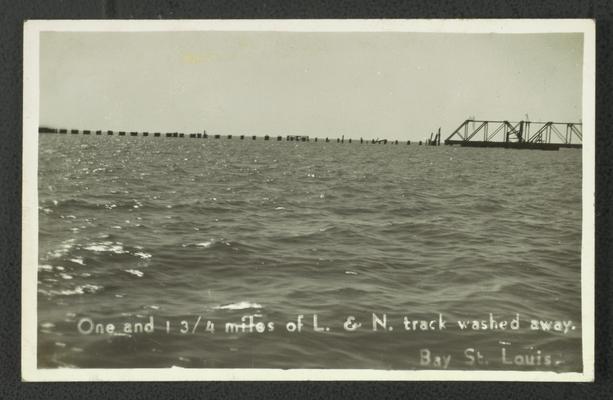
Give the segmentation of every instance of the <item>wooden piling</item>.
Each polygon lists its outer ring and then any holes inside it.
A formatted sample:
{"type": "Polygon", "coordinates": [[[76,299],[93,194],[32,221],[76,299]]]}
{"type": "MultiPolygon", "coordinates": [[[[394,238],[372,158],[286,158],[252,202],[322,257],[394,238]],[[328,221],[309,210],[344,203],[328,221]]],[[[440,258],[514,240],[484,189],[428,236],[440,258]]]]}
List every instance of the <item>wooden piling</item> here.
{"type": "MultiPolygon", "coordinates": [[[[116,132],[111,130],[106,131],[96,130],[61,129],[44,127],[39,127],[39,133],[57,133],[64,134],[69,133],[73,134],[94,135],[105,135],[112,136],[116,134],[119,136],[140,136],[145,137],[152,136],[159,137],[163,136],[170,137],[208,138],[208,135],[204,129],[202,133],[192,133],[170,132],[165,133],[155,132],[121,131],[116,132]]],[[[284,136],[280,135],[272,136],[268,134],[263,136],[263,140],[268,141],[283,141],[318,142],[320,138],[300,135],[288,135],[284,136]]],[[[366,139],[359,137],[359,144],[389,144],[403,144],[403,140],[393,139],[395,140],[381,139],[366,139]]],[[[429,138],[416,142],[416,144],[429,146],[430,145],[440,145],[440,134],[441,127],[438,131],[432,132],[429,138]]],[[[344,134],[343,137],[333,138],[326,137],[321,139],[327,143],[333,142],[336,138],[336,143],[345,143],[344,134]]],[[[219,140],[222,136],[228,139],[233,139],[233,134],[222,135],[216,134],[212,136],[219,140]]],[[[236,136],[243,140],[248,139],[250,135],[241,134],[236,136]]],[[[447,140],[444,144],[457,144],[456,141],[447,140]]],[[[473,145],[478,147],[476,143],[459,143],[466,146],[473,145]]],[[[352,144],[354,139],[348,138],[347,143],[352,144]]],[[[257,140],[257,135],[252,135],[251,140],[257,140]]],[[[411,145],[411,140],[406,140],[406,145],[411,145]]],[[[493,145],[491,147],[497,147],[493,145]]]]}

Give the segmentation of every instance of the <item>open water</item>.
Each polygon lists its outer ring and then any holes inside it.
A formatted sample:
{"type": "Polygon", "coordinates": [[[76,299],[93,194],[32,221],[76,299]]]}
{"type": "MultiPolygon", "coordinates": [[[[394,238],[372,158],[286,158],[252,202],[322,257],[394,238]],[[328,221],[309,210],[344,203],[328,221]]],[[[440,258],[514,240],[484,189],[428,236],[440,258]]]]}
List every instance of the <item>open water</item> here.
{"type": "Polygon", "coordinates": [[[38,367],[117,368],[151,367],[220,368],[345,368],[412,369],[436,368],[434,355],[451,355],[448,369],[505,369],[563,371],[581,371],[580,257],[581,235],[581,150],[544,151],[389,145],[286,142],[251,140],[40,135],[39,163],[38,367]],[[530,319],[572,321],[566,332],[532,330],[530,319]],[[459,329],[457,320],[485,320],[485,329],[459,329]],[[479,350],[488,364],[471,364],[465,349],[479,350]],[[519,329],[494,327],[490,320],[511,322],[519,314],[519,329]],[[363,325],[350,332],[343,325],[351,315],[355,322],[363,325]],[[301,331],[288,332],[299,315],[303,315],[301,331]],[[372,331],[373,313],[387,324],[372,331]],[[327,331],[313,331],[313,314],[327,331]],[[445,329],[440,322],[412,325],[412,320],[437,321],[445,319],[445,329]],[[431,364],[425,364],[423,348],[431,351],[431,364]],[[506,353],[507,364],[501,360],[502,348],[506,353]]]}

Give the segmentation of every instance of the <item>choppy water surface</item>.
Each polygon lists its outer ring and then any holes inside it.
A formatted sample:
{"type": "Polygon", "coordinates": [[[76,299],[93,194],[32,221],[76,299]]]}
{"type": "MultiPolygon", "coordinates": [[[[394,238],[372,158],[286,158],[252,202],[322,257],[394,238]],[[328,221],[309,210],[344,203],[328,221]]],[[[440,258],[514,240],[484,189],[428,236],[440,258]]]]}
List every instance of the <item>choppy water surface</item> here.
{"type": "Polygon", "coordinates": [[[39,367],[51,367],[348,368],[406,369],[437,367],[420,364],[422,348],[451,356],[449,369],[516,369],[564,371],[581,371],[580,280],[581,204],[581,152],[573,149],[555,152],[388,145],[258,141],[41,135],[39,153],[39,261],[38,277],[39,367]],[[449,321],[445,330],[405,331],[401,318],[435,320],[440,312],[446,320],[495,318],[509,321],[519,312],[521,329],[500,331],[460,331],[449,321]],[[563,333],[528,330],[531,319],[572,320],[575,328],[563,333]],[[266,324],[264,333],[225,332],[225,322],[239,323],[248,314],[266,324]],[[551,365],[505,365],[499,360],[502,347],[511,359],[516,355],[551,356],[551,365]],[[113,334],[80,333],[76,324],[84,318],[117,327],[113,334]],[[154,333],[125,333],[123,323],[148,322],[153,316],[154,333]],[[476,348],[490,361],[487,365],[466,365],[465,349],[476,348]],[[385,313],[392,330],[372,332],[372,312],[380,317],[385,313]],[[305,316],[302,332],[288,333],[285,324],[301,314],[305,316]],[[350,315],[364,326],[349,333],[342,326],[350,315]],[[313,313],[329,331],[313,332],[313,313]],[[214,324],[215,333],[206,330],[208,320],[214,324]]]}

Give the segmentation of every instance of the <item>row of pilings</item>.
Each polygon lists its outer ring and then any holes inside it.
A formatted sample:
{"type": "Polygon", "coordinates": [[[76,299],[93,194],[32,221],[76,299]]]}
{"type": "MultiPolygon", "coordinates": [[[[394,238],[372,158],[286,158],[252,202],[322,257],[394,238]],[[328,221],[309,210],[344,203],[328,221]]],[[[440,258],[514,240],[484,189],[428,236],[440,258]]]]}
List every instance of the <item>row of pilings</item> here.
{"type": "MultiPolygon", "coordinates": [[[[405,141],[382,139],[366,139],[362,138],[356,139],[351,138],[347,139],[343,136],[340,138],[322,138],[299,135],[274,136],[268,135],[263,136],[249,135],[235,135],[229,134],[225,135],[217,134],[209,134],[205,131],[202,133],[189,133],[187,134],[179,132],[150,132],[99,130],[60,129],[44,127],[39,127],[39,133],[50,134],[66,134],[75,135],[80,134],[84,135],[109,136],[154,137],[179,138],[206,139],[208,138],[217,139],[261,140],[268,141],[286,141],[309,142],[323,142],[327,143],[332,142],[340,143],[381,144],[404,144],[409,145],[413,142],[409,140],[405,141]]],[[[419,141],[417,145],[428,144],[428,141],[423,142],[419,141]]]]}

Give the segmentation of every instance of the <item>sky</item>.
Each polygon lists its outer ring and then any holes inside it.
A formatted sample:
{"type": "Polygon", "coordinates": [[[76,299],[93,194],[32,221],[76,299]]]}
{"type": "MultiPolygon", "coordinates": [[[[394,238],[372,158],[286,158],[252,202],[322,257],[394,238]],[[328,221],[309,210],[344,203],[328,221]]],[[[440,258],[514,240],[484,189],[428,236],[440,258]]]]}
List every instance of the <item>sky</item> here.
{"type": "Polygon", "coordinates": [[[467,118],[494,120],[517,120],[576,122],[581,121],[582,65],[583,43],[582,34],[459,34],[392,32],[206,32],[42,32],[40,38],[40,125],[78,129],[192,133],[264,135],[308,135],[312,137],[381,138],[404,140],[423,140],[440,127],[443,140],[467,118]]]}

